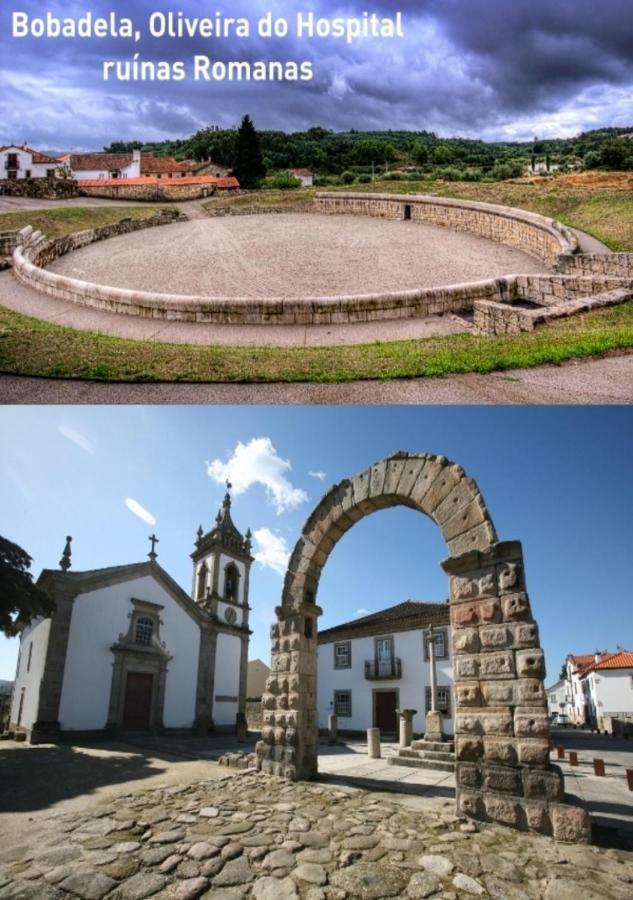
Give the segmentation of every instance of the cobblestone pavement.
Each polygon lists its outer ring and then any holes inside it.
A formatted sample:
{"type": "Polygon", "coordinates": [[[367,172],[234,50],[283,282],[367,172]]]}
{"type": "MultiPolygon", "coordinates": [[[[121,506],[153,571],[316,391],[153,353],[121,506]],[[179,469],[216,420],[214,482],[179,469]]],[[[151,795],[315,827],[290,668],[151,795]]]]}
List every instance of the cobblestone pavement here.
{"type": "Polygon", "coordinates": [[[431,812],[410,809],[382,794],[303,783],[290,784],[249,771],[209,781],[141,790],[106,800],[86,811],[52,815],[35,842],[0,853],[0,899],[17,900],[78,897],[84,900],[141,900],[146,897],[179,900],[206,896],[226,900],[249,897],[259,900],[431,897],[454,900],[476,896],[513,900],[593,900],[599,898],[630,900],[633,890],[633,853],[557,844],[546,837],[518,833],[495,826],[478,826],[455,817],[450,800],[431,812]]]}

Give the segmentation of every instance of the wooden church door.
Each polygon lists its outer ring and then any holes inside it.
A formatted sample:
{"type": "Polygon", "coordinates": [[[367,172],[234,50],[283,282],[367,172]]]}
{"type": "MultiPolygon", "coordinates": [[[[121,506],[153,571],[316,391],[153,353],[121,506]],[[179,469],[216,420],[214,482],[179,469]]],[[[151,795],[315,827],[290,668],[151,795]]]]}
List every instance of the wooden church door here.
{"type": "Polygon", "coordinates": [[[123,721],[123,727],[130,730],[143,731],[150,730],[150,718],[153,678],[152,674],[128,672],[127,677],[123,721]]]}

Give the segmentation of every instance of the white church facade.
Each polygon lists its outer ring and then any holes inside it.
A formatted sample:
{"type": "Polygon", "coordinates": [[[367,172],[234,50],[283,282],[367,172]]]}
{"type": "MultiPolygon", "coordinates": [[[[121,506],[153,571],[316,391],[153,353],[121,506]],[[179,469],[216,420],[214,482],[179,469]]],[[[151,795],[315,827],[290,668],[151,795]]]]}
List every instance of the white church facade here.
{"type": "Polygon", "coordinates": [[[409,600],[383,610],[319,632],[318,640],[317,696],[320,731],[327,730],[330,714],[336,714],[339,734],[363,734],[369,728],[379,728],[382,736],[396,735],[398,728],[397,709],[412,709],[416,711],[412,719],[413,733],[423,735],[426,730],[426,714],[431,708],[431,674],[428,648],[429,626],[433,627],[435,649],[436,707],[443,714],[443,731],[448,735],[454,732],[453,672],[449,604],[409,600]]]}
{"type": "Polygon", "coordinates": [[[249,635],[249,574],[252,561],[249,531],[244,538],[231,519],[231,501],[228,489],[213,528],[206,534],[200,527],[193,553],[193,590],[189,596],[157,562],[153,544],[148,561],[82,572],[70,572],[70,547],[68,542],[58,570],[44,570],[37,582],[56,602],[52,617],[35,621],[22,632],[11,712],[11,728],[26,733],[32,743],[88,734],[132,731],[206,733],[244,728],[245,720],[246,684],[249,635]]]}

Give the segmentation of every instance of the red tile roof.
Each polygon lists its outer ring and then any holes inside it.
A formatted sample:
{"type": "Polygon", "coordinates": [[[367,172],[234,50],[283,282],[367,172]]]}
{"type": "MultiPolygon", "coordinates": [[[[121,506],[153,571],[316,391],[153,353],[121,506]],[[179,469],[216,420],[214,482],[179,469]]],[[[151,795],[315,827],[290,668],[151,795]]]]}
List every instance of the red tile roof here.
{"type": "Polygon", "coordinates": [[[59,160],[58,159],[31,148],[25,145],[5,145],[0,147],[0,152],[10,149],[20,150],[32,154],[32,163],[45,163],[58,164],[59,160]]]}
{"type": "Polygon", "coordinates": [[[77,171],[104,170],[110,171],[124,168],[132,163],[133,157],[131,153],[71,153],[59,158],[68,162],[72,170],[77,171]]]}
{"type": "Polygon", "coordinates": [[[184,162],[180,163],[171,157],[157,157],[150,153],[141,154],[141,175],[149,175],[161,173],[175,172],[180,173],[182,172],[193,173],[193,165],[184,162]]]}
{"type": "Polygon", "coordinates": [[[199,184],[213,186],[220,188],[239,187],[239,182],[234,178],[218,178],[214,176],[187,176],[170,179],[160,178],[156,176],[143,176],[136,178],[125,178],[109,179],[105,178],[91,179],[82,179],[78,185],[94,187],[106,185],[110,187],[143,186],[150,186],[175,187],[199,184]]]}
{"type": "Polygon", "coordinates": [[[598,662],[591,666],[592,669],[610,669],[633,668],[633,652],[622,650],[604,657],[598,662]]]}

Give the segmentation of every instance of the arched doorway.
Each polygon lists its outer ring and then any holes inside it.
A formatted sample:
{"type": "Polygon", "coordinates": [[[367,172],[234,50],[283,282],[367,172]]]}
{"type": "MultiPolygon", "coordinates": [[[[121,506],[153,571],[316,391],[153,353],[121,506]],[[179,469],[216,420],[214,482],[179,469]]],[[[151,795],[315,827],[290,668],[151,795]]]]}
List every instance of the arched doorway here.
{"type": "Polygon", "coordinates": [[[561,771],[549,764],[549,727],[543,681],[545,674],[544,659],[525,587],[521,544],[517,541],[499,542],[490,515],[475,482],[458,466],[442,456],[398,452],[331,488],[309,517],[290,558],[276,624],[272,626],[272,672],[262,699],[263,717],[262,739],[257,746],[258,766],[263,771],[293,780],[314,778],[317,774],[318,724],[316,701],[317,619],[322,612],[315,602],[321,571],[338,539],[362,518],[384,508],[403,504],[428,516],[439,526],[449,552],[442,569],[448,573],[455,683],[455,730],[457,811],[471,817],[550,834],[564,840],[587,840],[589,823],[585,810],[562,803],[564,790],[561,771]]]}

